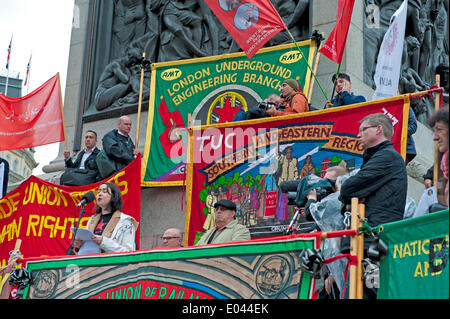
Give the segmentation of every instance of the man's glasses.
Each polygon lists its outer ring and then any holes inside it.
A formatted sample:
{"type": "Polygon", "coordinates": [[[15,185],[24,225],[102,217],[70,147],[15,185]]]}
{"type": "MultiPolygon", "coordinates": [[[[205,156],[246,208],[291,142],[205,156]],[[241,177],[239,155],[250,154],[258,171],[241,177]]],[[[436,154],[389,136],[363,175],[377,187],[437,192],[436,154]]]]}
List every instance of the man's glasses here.
{"type": "Polygon", "coordinates": [[[179,237],[161,237],[162,240],[168,240],[177,238],[181,238],[179,237]]]}
{"type": "Polygon", "coordinates": [[[378,125],[371,125],[373,126],[368,126],[360,128],[359,133],[361,133],[365,131],[367,129],[371,128],[378,127],[378,125]]]}

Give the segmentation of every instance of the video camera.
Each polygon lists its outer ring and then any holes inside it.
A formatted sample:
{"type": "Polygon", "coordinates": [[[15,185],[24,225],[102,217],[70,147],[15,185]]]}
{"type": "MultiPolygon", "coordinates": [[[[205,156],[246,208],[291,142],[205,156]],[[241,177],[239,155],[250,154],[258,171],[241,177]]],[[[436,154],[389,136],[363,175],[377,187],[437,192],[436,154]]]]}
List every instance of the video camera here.
{"type": "Polygon", "coordinates": [[[273,106],[278,110],[283,109],[283,110],[287,107],[284,105],[273,102],[259,102],[258,104],[258,108],[265,110],[267,110],[273,106]]]}
{"type": "MultiPolygon", "coordinates": [[[[282,193],[288,193],[288,205],[295,205],[299,207],[303,207],[306,201],[297,202],[297,197],[301,198],[300,193],[298,197],[299,190],[299,186],[302,180],[301,178],[297,180],[291,180],[285,181],[280,183],[280,189],[282,193]]],[[[318,186],[320,187],[315,187],[317,196],[317,201],[321,200],[332,193],[333,193],[333,187],[326,187],[318,186]]],[[[320,180],[325,181],[322,179],[314,175],[309,175],[304,178],[312,178],[318,181],[320,180]]]]}

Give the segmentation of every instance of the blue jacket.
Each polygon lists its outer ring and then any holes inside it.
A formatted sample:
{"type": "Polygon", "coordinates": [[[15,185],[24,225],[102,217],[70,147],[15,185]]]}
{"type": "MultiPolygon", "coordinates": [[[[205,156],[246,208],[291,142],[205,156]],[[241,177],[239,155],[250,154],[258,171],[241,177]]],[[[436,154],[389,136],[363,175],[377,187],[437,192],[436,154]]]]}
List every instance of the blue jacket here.
{"type": "Polygon", "coordinates": [[[410,161],[416,156],[417,152],[416,153],[415,143],[412,137],[412,135],[416,132],[417,128],[417,121],[413,110],[411,106],[410,105],[409,112],[408,124],[407,137],[407,146],[406,153],[409,158],[408,160],[410,161]]]}
{"type": "Polygon", "coordinates": [[[331,101],[335,107],[354,104],[363,102],[367,102],[364,96],[359,95],[355,95],[352,93],[350,94],[346,91],[336,95],[331,101]]]}

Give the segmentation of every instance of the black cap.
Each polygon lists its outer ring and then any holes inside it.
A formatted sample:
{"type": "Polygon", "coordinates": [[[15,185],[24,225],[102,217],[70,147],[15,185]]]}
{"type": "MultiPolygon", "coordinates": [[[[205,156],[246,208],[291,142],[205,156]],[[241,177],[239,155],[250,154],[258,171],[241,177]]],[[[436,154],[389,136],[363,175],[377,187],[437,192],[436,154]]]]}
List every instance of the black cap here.
{"type": "Polygon", "coordinates": [[[216,207],[221,206],[234,211],[236,212],[236,204],[230,200],[226,200],[222,199],[223,200],[220,200],[214,204],[214,208],[218,208],[216,207]]]}
{"type": "MultiPolygon", "coordinates": [[[[339,73],[338,78],[342,78],[350,82],[351,82],[350,77],[348,74],[344,73],[339,73]]],[[[336,79],[336,74],[334,74],[332,78],[332,82],[334,83],[336,79]]]]}

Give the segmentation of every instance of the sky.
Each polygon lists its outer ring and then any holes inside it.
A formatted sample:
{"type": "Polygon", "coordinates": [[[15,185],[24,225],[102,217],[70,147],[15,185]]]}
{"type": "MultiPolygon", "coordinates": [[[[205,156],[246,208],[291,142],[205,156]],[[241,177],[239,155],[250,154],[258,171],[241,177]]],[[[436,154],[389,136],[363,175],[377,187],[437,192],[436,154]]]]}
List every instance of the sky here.
{"type": "MultiPolygon", "coordinates": [[[[25,95],[36,89],[57,73],[60,72],[61,85],[63,96],[65,91],[71,32],[73,22],[74,0],[0,0],[0,73],[6,76],[7,51],[12,36],[12,44],[9,69],[12,74],[20,73],[20,78],[25,79],[27,64],[32,55],[28,90],[24,86],[21,94],[25,95]]],[[[40,165],[32,171],[37,176],[43,173],[41,168],[57,157],[59,149],[59,142],[43,146],[36,147],[35,159],[40,165]]]]}

